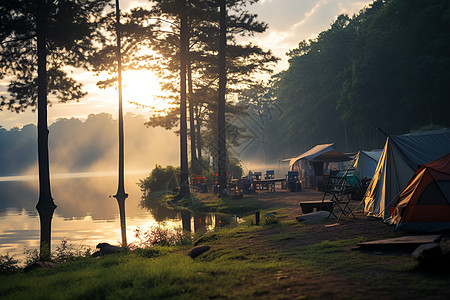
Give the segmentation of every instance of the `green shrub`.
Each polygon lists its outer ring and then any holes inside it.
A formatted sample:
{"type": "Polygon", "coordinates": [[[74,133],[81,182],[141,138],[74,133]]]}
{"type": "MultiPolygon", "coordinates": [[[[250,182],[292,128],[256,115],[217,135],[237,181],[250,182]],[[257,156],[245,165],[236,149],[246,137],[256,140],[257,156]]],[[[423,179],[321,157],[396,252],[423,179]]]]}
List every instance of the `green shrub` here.
{"type": "Polygon", "coordinates": [[[52,255],[52,260],[56,262],[61,262],[72,261],[84,257],[89,257],[92,251],[90,247],[85,245],[74,245],[69,238],[61,238],[61,244],[57,246],[55,251],[52,255]]]}
{"type": "Polygon", "coordinates": [[[192,244],[192,237],[190,233],[186,232],[176,231],[172,231],[166,228],[164,228],[157,226],[159,227],[152,227],[146,231],[142,230],[138,227],[135,231],[135,237],[137,241],[129,245],[130,249],[134,250],[139,248],[144,249],[158,245],[164,246],[188,245],[192,244]]]}
{"type": "MultiPolygon", "coordinates": [[[[217,167],[214,168],[208,161],[208,160],[203,158],[200,162],[202,167],[202,175],[205,176],[206,182],[208,186],[211,186],[215,184],[216,179],[217,179],[215,174],[218,172],[217,167]]],[[[241,178],[243,174],[243,169],[241,164],[239,160],[233,157],[227,157],[227,174],[229,175],[233,174],[234,179],[235,178],[241,178]]],[[[217,161],[215,158],[215,166],[217,166],[217,161]]]]}
{"type": "Polygon", "coordinates": [[[149,176],[141,180],[140,180],[139,184],[141,191],[145,193],[161,191],[171,191],[179,186],[179,181],[180,168],[178,167],[168,166],[164,168],[157,164],[152,171],[149,176]]]}
{"type": "Polygon", "coordinates": [[[5,254],[7,255],[0,255],[0,274],[9,274],[13,273],[19,269],[18,264],[18,260],[16,260],[13,256],[9,256],[9,254],[5,254]]]}
{"type": "Polygon", "coordinates": [[[241,178],[243,174],[243,169],[241,164],[239,160],[233,157],[229,157],[228,159],[227,166],[227,170],[229,174],[233,173],[234,174],[234,178],[241,178]]]}
{"type": "Polygon", "coordinates": [[[24,251],[25,257],[25,265],[30,265],[40,260],[39,249],[32,249],[25,247],[24,251]]]}

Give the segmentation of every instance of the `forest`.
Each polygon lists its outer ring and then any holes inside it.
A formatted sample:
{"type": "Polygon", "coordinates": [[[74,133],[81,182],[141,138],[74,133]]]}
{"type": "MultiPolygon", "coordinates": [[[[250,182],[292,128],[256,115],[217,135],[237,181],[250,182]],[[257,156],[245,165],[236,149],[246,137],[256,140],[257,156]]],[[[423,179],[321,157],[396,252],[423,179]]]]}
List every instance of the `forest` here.
{"type": "Polygon", "coordinates": [[[266,161],[295,156],[318,144],[335,142],[342,151],[370,150],[384,147],[385,135],[377,127],[389,134],[403,134],[417,130],[441,128],[450,125],[450,7],[447,1],[378,0],[352,17],[344,14],[333,21],[329,29],[320,33],[315,39],[300,41],[297,48],[289,51],[289,68],[275,75],[269,87],[247,91],[247,98],[259,103],[251,112],[261,120],[263,137],[249,149],[265,153],[266,161]]]}
{"type": "MultiPolygon", "coordinates": [[[[236,37],[263,32],[268,28],[268,24],[256,20],[256,16],[245,9],[245,1],[237,1],[230,5],[227,52],[227,140],[229,156],[244,160],[256,160],[271,162],[294,156],[320,143],[335,143],[343,151],[352,152],[384,147],[385,134],[404,134],[416,130],[433,129],[449,126],[450,52],[450,7],[445,1],[377,0],[353,16],[342,14],[332,21],[330,27],[313,39],[300,41],[298,47],[289,51],[289,65],[287,69],[271,76],[271,81],[262,81],[258,75],[271,73],[278,59],[270,52],[250,43],[242,45],[236,42],[236,37]]],[[[162,100],[175,104],[168,112],[157,112],[144,123],[149,127],[161,127],[178,131],[179,121],[179,90],[178,69],[180,48],[178,11],[168,7],[161,0],[151,11],[138,8],[123,14],[123,69],[155,68],[163,87],[162,100]],[[167,34],[167,26],[159,22],[149,25],[145,20],[151,16],[174,21],[167,34]],[[141,50],[149,46],[156,55],[149,55],[141,50]]],[[[203,1],[198,1],[190,13],[189,61],[187,68],[188,129],[191,162],[216,156],[217,114],[215,99],[218,86],[217,73],[217,24],[213,21],[217,16],[207,15],[203,1]]],[[[86,52],[76,65],[97,72],[107,71],[114,74],[114,22],[111,14],[93,24],[104,29],[103,33],[90,29],[92,39],[103,40],[103,46],[97,49],[85,41],[77,55],[86,52]]],[[[49,51],[58,53],[50,68],[49,101],[62,101],[77,100],[85,95],[81,85],[68,78],[66,73],[58,71],[62,47],[55,42],[49,51]]],[[[5,61],[2,69],[14,68],[24,73],[8,87],[11,98],[2,96],[2,107],[19,112],[35,104],[35,82],[27,82],[28,73],[36,71],[21,68],[5,61]]],[[[98,81],[100,88],[112,87],[118,78],[114,75],[107,79],[98,81]]],[[[59,43],[67,42],[59,36],[50,36],[59,43]]],[[[17,55],[3,47],[4,55],[17,55]]],[[[64,59],[65,64],[74,65],[64,59]]],[[[24,148],[16,144],[15,149],[24,148]]],[[[100,7],[94,14],[99,15],[100,7]]]]}

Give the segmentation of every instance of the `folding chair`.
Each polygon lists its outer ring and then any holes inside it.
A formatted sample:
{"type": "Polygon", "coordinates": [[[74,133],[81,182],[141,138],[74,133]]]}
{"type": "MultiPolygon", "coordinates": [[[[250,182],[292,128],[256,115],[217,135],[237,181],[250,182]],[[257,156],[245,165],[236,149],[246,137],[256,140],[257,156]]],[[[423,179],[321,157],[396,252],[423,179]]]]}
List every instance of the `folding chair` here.
{"type": "Polygon", "coordinates": [[[343,215],[351,216],[351,215],[355,218],[353,212],[349,206],[351,199],[351,194],[355,191],[357,187],[349,186],[346,182],[346,177],[344,173],[344,176],[340,176],[330,175],[328,178],[327,184],[322,200],[322,205],[326,205],[325,200],[327,195],[331,195],[332,208],[328,217],[332,215],[336,217],[338,222],[343,215]],[[341,211],[338,217],[334,212],[334,208],[338,207],[337,208],[341,211]]]}
{"type": "MultiPolygon", "coordinates": [[[[271,191],[274,191],[275,189],[275,183],[271,182],[266,182],[262,184],[262,189],[266,189],[269,190],[269,187],[271,191]]],[[[264,180],[267,180],[274,179],[274,170],[266,170],[266,172],[264,176],[264,180]]]]}

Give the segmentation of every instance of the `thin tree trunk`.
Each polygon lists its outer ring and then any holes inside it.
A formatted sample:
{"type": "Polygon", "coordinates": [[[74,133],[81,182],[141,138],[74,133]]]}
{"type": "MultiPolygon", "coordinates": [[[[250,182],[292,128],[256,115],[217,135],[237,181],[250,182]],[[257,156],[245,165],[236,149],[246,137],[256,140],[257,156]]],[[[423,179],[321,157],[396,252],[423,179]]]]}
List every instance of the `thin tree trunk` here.
{"type": "Polygon", "coordinates": [[[227,183],[226,172],[226,161],[227,163],[226,149],[225,116],[225,103],[226,81],[226,10],[226,0],[220,0],[219,4],[220,6],[220,29],[219,52],[219,80],[218,103],[218,179],[219,189],[226,187],[227,183]]]}
{"type": "Polygon", "coordinates": [[[121,47],[120,24],[120,15],[119,0],[116,0],[116,27],[117,45],[116,52],[117,50],[118,70],[118,83],[119,103],[118,112],[119,134],[119,163],[118,186],[117,194],[113,196],[118,200],[119,209],[121,229],[122,243],[122,247],[127,248],[126,226],[125,205],[125,200],[129,195],[125,193],[124,186],[124,138],[123,121],[122,98],[122,77],[121,52],[121,47]]]}
{"type": "Polygon", "coordinates": [[[180,157],[180,196],[185,197],[189,195],[188,168],[187,140],[187,131],[186,108],[186,72],[187,50],[187,37],[188,39],[187,16],[184,14],[181,15],[180,40],[180,157]]]}
{"type": "Polygon", "coordinates": [[[194,99],[193,90],[192,75],[191,62],[189,57],[189,53],[188,51],[187,68],[188,84],[188,88],[189,98],[188,96],[189,104],[189,108],[190,128],[191,150],[191,172],[195,173],[199,172],[198,167],[196,151],[196,130],[195,126],[194,107],[194,99]]]}
{"type": "Polygon", "coordinates": [[[201,129],[201,124],[202,122],[200,116],[200,110],[197,104],[194,108],[195,108],[195,115],[196,123],[197,145],[197,150],[198,160],[201,160],[202,158],[202,148],[201,129]]]}
{"type": "Polygon", "coordinates": [[[38,157],[39,179],[39,200],[36,207],[40,217],[41,234],[40,239],[40,260],[49,260],[51,253],[51,227],[52,217],[56,206],[51,195],[49,168],[48,137],[47,116],[47,94],[46,49],[46,13],[47,9],[45,0],[38,1],[37,20],[37,43],[38,65],[38,157]]]}

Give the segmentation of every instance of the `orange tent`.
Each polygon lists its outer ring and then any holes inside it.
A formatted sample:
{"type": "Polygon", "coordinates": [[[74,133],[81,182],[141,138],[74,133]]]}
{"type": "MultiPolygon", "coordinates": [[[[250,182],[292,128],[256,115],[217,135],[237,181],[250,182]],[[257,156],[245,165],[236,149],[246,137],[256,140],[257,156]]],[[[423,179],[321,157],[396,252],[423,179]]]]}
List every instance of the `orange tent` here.
{"type": "Polygon", "coordinates": [[[450,152],[448,154],[430,163],[421,166],[415,173],[413,177],[405,188],[400,194],[398,198],[397,205],[391,216],[393,223],[398,225],[396,228],[402,230],[432,232],[446,230],[450,230],[450,152]]]}

